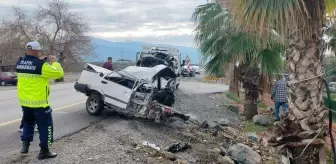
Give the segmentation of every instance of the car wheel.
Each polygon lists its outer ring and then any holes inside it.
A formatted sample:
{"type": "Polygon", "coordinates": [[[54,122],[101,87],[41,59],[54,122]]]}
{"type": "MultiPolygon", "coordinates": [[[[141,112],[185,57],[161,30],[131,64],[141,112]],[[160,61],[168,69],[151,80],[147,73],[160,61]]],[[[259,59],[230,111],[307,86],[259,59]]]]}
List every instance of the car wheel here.
{"type": "Polygon", "coordinates": [[[1,81],[1,86],[6,86],[6,82],[5,81],[1,81]]]}
{"type": "Polygon", "coordinates": [[[86,108],[87,112],[91,115],[97,116],[98,115],[103,111],[104,107],[104,103],[101,97],[98,93],[91,93],[88,98],[86,104],[86,108]]]}

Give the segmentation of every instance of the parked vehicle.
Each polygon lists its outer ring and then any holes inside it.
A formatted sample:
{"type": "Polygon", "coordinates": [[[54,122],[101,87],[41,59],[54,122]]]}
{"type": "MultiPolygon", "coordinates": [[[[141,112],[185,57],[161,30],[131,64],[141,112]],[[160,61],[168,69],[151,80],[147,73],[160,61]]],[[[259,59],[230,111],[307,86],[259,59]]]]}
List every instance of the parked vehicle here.
{"type": "Polygon", "coordinates": [[[195,77],[195,69],[194,69],[191,67],[190,71],[188,71],[187,66],[183,66],[181,71],[181,75],[185,77],[187,76],[188,77],[195,77]]]}
{"type": "Polygon", "coordinates": [[[8,84],[15,85],[17,84],[17,75],[15,73],[11,72],[1,72],[0,75],[0,82],[1,86],[4,86],[8,84]]]}
{"type": "Polygon", "coordinates": [[[201,71],[199,66],[197,65],[193,65],[192,67],[195,71],[196,74],[200,74],[201,71]]]}
{"type": "Polygon", "coordinates": [[[144,67],[130,66],[122,70],[111,71],[92,64],[85,64],[85,70],[83,70],[79,79],[74,86],[77,91],[83,93],[88,96],[86,107],[87,112],[91,115],[98,115],[107,107],[120,113],[148,119],[158,122],[165,120],[171,117],[178,117],[182,119],[187,119],[187,117],[172,108],[174,101],[174,95],[172,89],[173,82],[166,79],[173,79],[177,76],[172,69],[164,65],[159,65],[152,67],[144,67]],[[164,87],[162,81],[164,79],[168,82],[164,87]]]}

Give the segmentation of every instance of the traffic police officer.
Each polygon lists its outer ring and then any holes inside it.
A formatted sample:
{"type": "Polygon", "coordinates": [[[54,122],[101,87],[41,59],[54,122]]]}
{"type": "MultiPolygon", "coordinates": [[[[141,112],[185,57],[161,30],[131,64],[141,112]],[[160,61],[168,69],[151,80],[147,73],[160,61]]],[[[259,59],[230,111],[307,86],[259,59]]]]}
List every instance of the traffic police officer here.
{"type": "Polygon", "coordinates": [[[30,143],[33,139],[34,134],[35,122],[37,125],[40,137],[40,145],[39,145],[41,149],[37,159],[55,158],[58,154],[50,152],[49,148],[53,141],[53,129],[52,110],[49,103],[48,99],[50,90],[49,83],[49,79],[57,79],[63,77],[64,74],[63,69],[60,64],[56,62],[56,58],[54,56],[50,56],[49,60],[50,64],[43,60],[39,59],[40,55],[41,47],[38,42],[30,42],[26,45],[26,49],[27,55],[19,62],[17,62],[16,69],[18,77],[17,89],[19,104],[21,105],[23,112],[23,132],[21,136],[22,144],[21,154],[27,154],[29,149],[30,143]]]}

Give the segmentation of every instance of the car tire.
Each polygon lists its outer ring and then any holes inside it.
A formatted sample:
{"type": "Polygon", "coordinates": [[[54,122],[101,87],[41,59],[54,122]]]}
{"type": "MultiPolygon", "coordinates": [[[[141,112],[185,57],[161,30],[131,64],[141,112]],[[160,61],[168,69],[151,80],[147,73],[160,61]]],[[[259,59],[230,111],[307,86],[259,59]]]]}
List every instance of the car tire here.
{"type": "Polygon", "coordinates": [[[6,86],[6,82],[5,81],[1,81],[1,86],[6,86]]]}
{"type": "Polygon", "coordinates": [[[101,95],[99,93],[93,92],[94,93],[90,93],[88,98],[86,102],[86,109],[89,114],[95,116],[97,116],[103,111],[104,107],[104,101],[102,99],[101,95]]]}

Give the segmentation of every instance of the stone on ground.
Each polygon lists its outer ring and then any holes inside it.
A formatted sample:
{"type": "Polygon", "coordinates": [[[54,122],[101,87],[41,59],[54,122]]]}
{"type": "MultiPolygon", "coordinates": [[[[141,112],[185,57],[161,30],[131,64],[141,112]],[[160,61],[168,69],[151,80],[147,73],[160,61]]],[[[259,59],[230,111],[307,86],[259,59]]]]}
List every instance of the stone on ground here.
{"type": "Polygon", "coordinates": [[[257,134],[252,132],[247,132],[249,133],[246,133],[247,138],[252,141],[254,142],[258,142],[258,135],[257,134]]]}
{"type": "Polygon", "coordinates": [[[271,124],[271,123],[270,119],[266,116],[262,115],[255,115],[253,118],[253,123],[260,125],[266,126],[271,124]]]}
{"type": "Polygon", "coordinates": [[[228,151],[228,154],[239,163],[242,164],[261,164],[261,157],[257,152],[253,151],[253,149],[246,145],[241,143],[239,143],[230,147],[228,151]]]}
{"type": "Polygon", "coordinates": [[[219,125],[224,126],[229,126],[230,124],[230,120],[226,118],[223,118],[219,120],[218,123],[219,125]]]}
{"type": "Polygon", "coordinates": [[[234,162],[230,157],[226,156],[220,156],[218,159],[218,164],[236,164],[234,162]]]}
{"type": "Polygon", "coordinates": [[[272,106],[268,106],[267,109],[268,112],[270,112],[274,111],[274,107],[272,106]]]}

